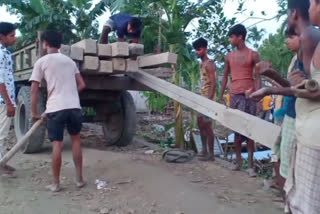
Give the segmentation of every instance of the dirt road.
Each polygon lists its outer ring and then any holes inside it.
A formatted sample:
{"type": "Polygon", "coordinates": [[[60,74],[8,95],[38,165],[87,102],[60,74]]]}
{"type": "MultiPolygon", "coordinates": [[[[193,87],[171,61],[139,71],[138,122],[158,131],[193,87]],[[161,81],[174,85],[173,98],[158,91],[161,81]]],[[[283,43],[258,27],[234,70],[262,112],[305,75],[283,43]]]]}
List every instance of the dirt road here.
{"type": "MultiPolygon", "coordinates": [[[[262,190],[262,179],[248,179],[246,174],[239,172],[233,172],[220,166],[216,163],[200,163],[195,160],[187,164],[168,164],[162,161],[159,154],[147,155],[143,153],[148,147],[138,139],[135,144],[126,149],[104,148],[95,149],[89,148],[84,148],[84,172],[87,183],[86,187],[80,190],[76,188],[73,182],[74,173],[73,169],[72,154],[68,141],[65,146],[63,156],[63,168],[61,176],[63,191],[59,193],[51,193],[44,188],[50,181],[50,145],[46,144],[46,148],[41,154],[29,155],[18,154],[10,163],[18,169],[18,178],[13,180],[1,178],[0,183],[0,214],[94,214],[98,213],[119,214],[217,214],[278,214],[282,213],[281,206],[272,202],[273,193],[262,190]],[[98,190],[95,184],[96,179],[107,181],[108,185],[104,189],[98,190]]],[[[87,145],[91,142],[97,142],[99,138],[87,135],[83,141],[87,145]]]]}

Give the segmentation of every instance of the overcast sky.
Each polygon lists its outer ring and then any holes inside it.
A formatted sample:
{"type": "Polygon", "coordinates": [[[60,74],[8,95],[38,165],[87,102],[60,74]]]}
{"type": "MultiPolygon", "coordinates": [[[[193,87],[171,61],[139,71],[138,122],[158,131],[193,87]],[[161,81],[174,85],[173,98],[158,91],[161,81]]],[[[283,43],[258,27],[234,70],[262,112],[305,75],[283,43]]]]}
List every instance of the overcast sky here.
{"type": "MultiPolygon", "coordinates": [[[[263,17],[261,13],[262,11],[266,11],[266,18],[273,17],[277,14],[278,8],[278,4],[277,6],[276,0],[247,0],[247,3],[245,4],[246,12],[243,14],[236,14],[238,5],[236,0],[227,0],[224,9],[225,13],[229,18],[236,17],[238,22],[243,22],[245,19],[244,25],[248,27],[260,20],[252,19],[247,20],[250,15],[251,10],[255,12],[254,17],[263,17]]],[[[266,21],[259,24],[257,26],[259,29],[262,28],[266,29],[267,34],[274,33],[281,26],[281,21],[273,20],[271,21],[266,21]]],[[[0,7],[0,21],[18,22],[18,17],[11,15],[7,12],[5,7],[0,7]]],[[[100,30],[101,30],[103,23],[110,15],[108,12],[99,17],[98,19],[100,23],[100,30]]],[[[100,0],[94,0],[97,2],[100,0]]]]}

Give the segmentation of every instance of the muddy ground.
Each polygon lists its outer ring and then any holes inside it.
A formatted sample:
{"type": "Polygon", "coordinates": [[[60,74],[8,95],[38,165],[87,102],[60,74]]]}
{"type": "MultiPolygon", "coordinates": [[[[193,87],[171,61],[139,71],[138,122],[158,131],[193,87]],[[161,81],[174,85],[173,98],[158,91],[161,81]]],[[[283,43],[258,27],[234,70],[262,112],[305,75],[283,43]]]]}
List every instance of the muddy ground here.
{"type": "MultiPolygon", "coordinates": [[[[161,160],[161,155],[160,151],[153,154],[145,154],[145,151],[152,149],[156,151],[160,148],[137,137],[131,145],[125,148],[105,147],[100,125],[86,125],[82,137],[84,147],[84,174],[88,185],[82,189],[77,189],[73,183],[74,174],[71,149],[69,139],[66,138],[63,156],[63,166],[61,177],[63,191],[58,193],[48,192],[44,187],[51,182],[50,155],[50,143],[46,143],[42,152],[38,154],[28,155],[19,154],[9,163],[17,168],[18,179],[10,179],[0,178],[0,214],[7,214],[142,214],[250,214],[282,214],[282,205],[272,201],[278,194],[270,190],[264,190],[262,178],[249,178],[244,172],[234,172],[222,166],[221,162],[200,163],[195,159],[185,164],[169,164],[161,160]],[[96,179],[108,182],[103,189],[97,190],[96,179]]],[[[10,142],[15,142],[12,132],[10,142]]]]}

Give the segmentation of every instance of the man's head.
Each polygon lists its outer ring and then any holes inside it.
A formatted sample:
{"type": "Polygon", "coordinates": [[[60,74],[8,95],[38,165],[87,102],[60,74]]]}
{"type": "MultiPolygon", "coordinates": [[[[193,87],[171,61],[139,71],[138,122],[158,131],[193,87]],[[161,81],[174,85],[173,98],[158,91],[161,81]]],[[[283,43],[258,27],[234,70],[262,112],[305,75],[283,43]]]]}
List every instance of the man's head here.
{"type": "Polygon", "coordinates": [[[239,44],[244,42],[246,38],[247,32],[247,31],[244,25],[240,24],[238,24],[230,28],[228,35],[230,43],[233,46],[238,46],[239,44]]]}
{"type": "Polygon", "coordinates": [[[50,48],[54,48],[59,49],[61,45],[62,41],[62,34],[56,31],[50,30],[44,31],[41,37],[42,41],[43,41],[43,45],[44,49],[50,48]]]}
{"type": "Polygon", "coordinates": [[[288,28],[296,30],[299,20],[308,21],[309,21],[309,8],[310,4],[309,0],[288,0],[288,18],[287,20],[288,24],[288,28]]]}
{"type": "Polygon", "coordinates": [[[0,41],[5,47],[13,45],[16,41],[16,37],[15,34],[16,26],[13,24],[6,22],[0,22],[0,41]]]}
{"type": "Polygon", "coordinates": [[[319,26],[320,26],[320,0],[310,0],[310,7],[309,9],[310,19],[312,23],[313,24],[319,26]]]}
{"type": "Polygon", "coordinates": [[[201,58],[207,54],[207,48],[208,44],[207,40],[204,39],[204,38],[201,38],[197,39],[197,40],[193,42],[193,46],[195,50],[195,52],[197,56],[197,57],[201,58]]]}
{"type": "Polygon", "coordinates": [[[142,23],[140,19],[136,17],[132,17],[130,21],[128,23],[127,29],[128,33],[133,34],[140,35],[142,26],[142,23]]]}
{"type": "Polygon", "coordinates": [[[300,45],[300,41],[299,37],[295,32],[293,29],[287,29],[285,33],[286,34],[286,38],[285,42],[288,48],[289,49],[294,52],[297,53],[299,49],[300,45]]]}

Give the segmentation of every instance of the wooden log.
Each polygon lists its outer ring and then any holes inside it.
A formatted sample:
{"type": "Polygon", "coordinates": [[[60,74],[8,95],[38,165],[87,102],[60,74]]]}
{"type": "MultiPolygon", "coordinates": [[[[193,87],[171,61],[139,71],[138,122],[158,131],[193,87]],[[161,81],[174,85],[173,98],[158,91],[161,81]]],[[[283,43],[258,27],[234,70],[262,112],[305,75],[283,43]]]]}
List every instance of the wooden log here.
{"type": "Polygon", "coordinates": [[[99,68],[99,59],[98,57],[90,56],[86,56],[85,55],[84,60],[81,66],[81,72],[96,72],[99,68]]]}
{"type": "Polygon", "coordinates": [[[167,78],[172,77],[172,76],[174,72],[171,68],[161,67],[157,68],[145,69],[142,70],[147,73],[157,77],[160,78],[167,78]]]}
{"type": "Polygon", "coordinates": [[[73,46],[79,47],[84,49],[84,54],[87,55],[95,55],[93,56],[97,55],[97,41],[95,40],[90,39],[87,39],[80,41],[72,45],[73,46]]]}
{"type": "Polygon", "coordinates": [[[100,59],[107,59],[112,57],[112,46],[109,44],[98,44],[98,55],[100,59]]]}
{"type": "Polygon", "coordinates": [[[139,70],[138,62],[137,60],[127,59],[126,60],[126,72],[138,72],[139,70]]]}
{"type": "Polygon", "coordinates": [[[228,108],[223,105],[179,87],[164,80],[155,77],[142,71],[138,71],[140,72],[128,73],[130,77],[154,90],[159,92],[183,104],[186,106],[219,122],[226,127],[239,133],[267,147],[271,148],[278,138],[280,131],[280,127],[249,114],[233,109],[228,108]]]}
{"type": "Polygon", "coordinates": [[[70,57],[71,51],[71,47],[68,45],[61,45],[60,49],[59,50],[60,53],[65,55],[69,57],[70,57]]]}
{"type": "Polygon", "coordinates": [[[122,72],[126,71],[126,59],[120,58],[112,58],[113,67],[113,71],[116,72],[122,72]]]}
{"type": "Polygon", "coordinates": [[[278,73],[273,69],[271,68],[269,69],[262,72],[261,71],[261,75],[268,77],[280,84],[283,87],[290,87],[290,85],[289,81],[285,79],[278,73]]]}
{"type": "Polygon", "coordinates": [[[28,142],[28,140],[30,137],[38,128],[43,122],[45,119],[45,114],[43,114],[40,120],[36,121],[33,125],[22,138],[21,140],[17,142],[11,150],[4,155],[4,156],[0,161],[0,166],[5,166],[8,161],[18,152],[19,152],[24,145],[28,142]]]}
{"type": "Polygon", "coordinates": [[[315,91],[319,90],[319,83],[315,80],[307,80],[305,83],[305,87],[308,91],[313,92],[317,92],[315,91]]]}
{"type": "Polygon", "coordinates": [[[112,49],[112,57],[125,57],[129,56],[129,44],[126,42],[114,42],[116,43],[111,43],[112,49]]]}
{"type": "Polygon", "coordinates": [[[70,55],[71,59],[78,61],[83,61],[84,57],[84,49],[76,46],[71,46],[71,51],[70,55]]]}
{"type": "Polygon", "coordinates": [[[165,53],[164,53],[148,56],[144,56],[138,57],[138,59],[139,67],[141,68],[145,67],[158,66],[169,64],[176,64],[177,60],[177,55],[169,52],[165,53]]]}
{"type": "Polygon", "coordinates": [[[130,45],[129,43],[129,55],[134,57],[136,56],[140,56],[144,54],[144,45],[135,43],[131,43],[130,45]]]}
{"type": "Polygon", "coordinates": [[[113,71],[113,65],[112,61],[100,60],[100,63],[98,72],[101,73],[112,73],[113,71]]]}

